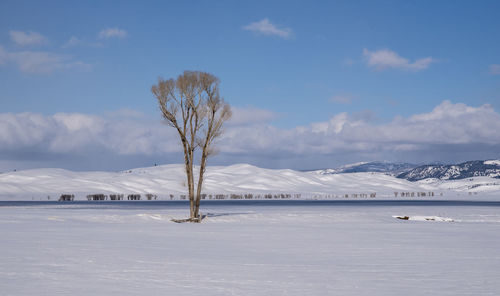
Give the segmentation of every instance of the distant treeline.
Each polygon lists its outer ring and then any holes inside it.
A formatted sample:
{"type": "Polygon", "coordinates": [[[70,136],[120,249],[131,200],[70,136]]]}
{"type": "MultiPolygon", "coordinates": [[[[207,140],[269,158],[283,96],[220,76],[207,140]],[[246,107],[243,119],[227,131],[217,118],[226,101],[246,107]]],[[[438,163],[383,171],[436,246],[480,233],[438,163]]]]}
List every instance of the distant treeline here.
{"type": "MultiPolygon", "coordinates": [[[[377,192],[371,192],[369,193],[330,194],[310,194],[304,195],[300,193],[268,193],[256,194],[254,193],[238,194],[233,193],[229,194],[202,194],[200,199],[207,200],[250,200],[254,199],[258,200],[279,199],[327,199],[350,198],[377,198],[377,192]]],[[[86,199],[90,201],[104,201],[108,200],[113,201],[127,200],[131,201],[142,200],[188,200],[187,195],[183,194],[178,195],[170,194],[164,195],[160,198],[155,194],[148,193],[143,195],[134,193],[135,194],[106,194],[101,193],[86,195],[86,199]]],[[[437,193],[432,191],[424,192],[395,191],[393,196],[397,198],[414,197],[426,197],[443,196],[443,192],[437,193]]],[[[59,199],[59,201],[72,201],[76,198],[74,194],[62,194],[59,199]]],[[[50,201],[50,196],[47,197],[50,201]]]]}

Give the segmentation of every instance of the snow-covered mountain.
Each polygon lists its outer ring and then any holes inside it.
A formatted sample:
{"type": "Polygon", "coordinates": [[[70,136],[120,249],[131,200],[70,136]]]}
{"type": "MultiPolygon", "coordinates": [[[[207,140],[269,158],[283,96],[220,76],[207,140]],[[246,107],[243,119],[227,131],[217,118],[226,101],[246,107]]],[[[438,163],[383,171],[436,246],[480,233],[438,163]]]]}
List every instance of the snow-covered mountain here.
{"type": "MultiPolygon", "coordinates": [[[[251,194],[262,197],[268,194],[290,194],[290,196],[306,198],[317,197],[358,197],[376,193],[377,197],[393,197],[395,192],[415,192],[430,192],[452,194],[463,192],[500,192],[500,180],[488,177],[478,177],[452,181],[444,181],[437,179],[429,179],[418,182],[411,182],[405,179],[397,178],[386,173],[369,172],[342,174],[325,174],[321,171],[302,172],[286,169],[265,169],[245,164],[227,166],[216,166],[208,167],[204,184],[204,193],[211,195],[251,194]]],[[[121,172],[76,172],[60,169],[34,169],[0,174],[0,200],[39,200],[56,199],[62,194],[74,194],[76,199],[84,200],[87,194],[155,194],[160,199],[168,199],[172,196],[176,199],[187,192],[183,165],[176,164],[134,169],[121,172]]]]}
{"type": "Polygon", "coordinates": [[[397,176],[399,178],[411,181],[417,181],[430,178],[445,180],[455,180],[481,176],[484,176],[494,178],[500,178],[500,160],[488,160],[486,161],[470,161],[454,165],[423,165],[402,173],[397,176]]]}
{"type": "Polygon", "coordinates": [[[326,169],[318,171],[322,174],[331,174],[350,173],[371,172],[375,172],[386,173],[392,175],[398,175],[402,173],[410,170],[418,166],[417,165],[408,163],[397,163],[382,161],[375,161],[371,162],[362,162],[351,164],[346,165],[333,169],[326,169]]]}

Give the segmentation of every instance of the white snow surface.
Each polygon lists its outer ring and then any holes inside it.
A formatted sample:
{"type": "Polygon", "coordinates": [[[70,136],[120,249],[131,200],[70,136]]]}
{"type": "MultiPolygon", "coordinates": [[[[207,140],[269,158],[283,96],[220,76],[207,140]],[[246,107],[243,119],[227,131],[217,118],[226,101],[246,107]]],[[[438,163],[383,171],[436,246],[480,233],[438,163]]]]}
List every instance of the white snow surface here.
{"type": "Polygon", "coordinates": [[[488,160],[483,162],[485,163],[483,164],[488,165],[495,165],[500,166],[500,160],[488,160]]]}
{"type": "Polygon", "coordinates": [[[422,221],[428,221],[447,222],[455,222],[455,220],[451,218],[446,217],[432,216],[402,216],[395,215],[392,217],[403,220],[422,221]]]}
{"type": "MultiPolygon", "coordinates": [[[[246,164],[227,166],[215,166],[207,168],[204,186],[204,194],[263,194],[272,193],[301,194],[301,198],[323,198],[342,197],[346,195],[376,193],[378,197],[393,197],[395,192],[428,192],[435,191],[435,194],[453,195],[470,192],[478,192],[494,194],[500,192],[500,179],[480,177],[449,181],[428,179],[417,182],[411,182],[381,173],[357,173],[324,175],[317,171],[303,172],[286,169],[277,170],[260,168],[246,164]]],[[[161,199],[168,199],[171,194],[177,197],[187,191],[183,165],[175,164],[129,170],[121,172],[77,172],[60,169],[36,169],[4,173],[0,174],[0,200],[47,200],[49,195],[53,201],[63,194],[75,194],[75,199],[85,199],[86,194],[131,194],[135,193],[142,194],[148,193],[155,194],[161,199]]]]}
{"type": "Polygon", "coordinates": [[[497,295],[500,290],[500,212],[498,206],[420,206],[396,205],[364,205],[358,200],[356,205],[329,205],[319,201],[300,201],[312,204],[285,205],[293,201],[275,201],[267,206],[247,204],[237,200],[227,206],[216,200],[202,204],[203,211],[210,215],[200,224],[175,224],[169,219],[187,217],[187,203],[173,202],[92,203],[60,203],[38,202],[29,205],[0,203],[0,296],[23,295],[104,295],[108,296],[147,295],[223,295],[336,295],[351,296],[488,295],[497,295]],[[445,217],[455,222],[425,220],[430,217],[445,217]],[[407,221],[393,218],[394,214],[415,217],[407,221]]]}

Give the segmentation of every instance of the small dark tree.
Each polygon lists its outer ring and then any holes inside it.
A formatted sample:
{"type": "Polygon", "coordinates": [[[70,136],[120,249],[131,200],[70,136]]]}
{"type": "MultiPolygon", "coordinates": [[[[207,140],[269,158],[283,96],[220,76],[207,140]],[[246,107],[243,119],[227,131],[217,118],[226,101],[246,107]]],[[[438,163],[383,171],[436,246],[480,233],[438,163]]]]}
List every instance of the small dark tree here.
{"type": "Polygon", "coordinates": [[[166,80],[159,78],[157,84],[152,86],[151,91],[158,101],[161,112],[168,125],[176,129],[179,135],[184,154],[184,160],[190,206],[190,217],[184,221],[197,222],[201,221],[199,214],[199,209],[205,170],[206,170],[207,158],[215,152],[214,147],[215,140],[223,134],[223,125],[231,116],[230,106],[222,99],[219,93],[219,79],[213,75],[208,73],[195,71],[186,71],[175,79],[166,80]],[[197,149],[201,150],[198,155],[200,160],[198,178],[195,183],[194,163],[197,149]]]}

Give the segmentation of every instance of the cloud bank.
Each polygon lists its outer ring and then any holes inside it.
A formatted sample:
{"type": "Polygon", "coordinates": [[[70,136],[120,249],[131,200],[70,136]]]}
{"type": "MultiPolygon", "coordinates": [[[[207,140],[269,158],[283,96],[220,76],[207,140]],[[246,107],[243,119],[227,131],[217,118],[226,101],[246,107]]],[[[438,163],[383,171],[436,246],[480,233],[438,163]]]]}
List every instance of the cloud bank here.
{"type": "MultiPolygon", "coordinates": [[[[375,124],[361,118],[341,112],[327,121],[287,129],[279,128],[269,123],[276,115],[269,111],[253,108],[235,108],[234,118],[227,126],[225,134],[218,142],[219,155],[212,160],[211,164],[223,164],[246,162],[265,167],[285,167],[299,169],[307,169],[332,166],[350,162],[366,160],[384,160],[422,162],[429,161],[460,161],[466,159],[482,159],[499,157],[500,137],[500,115],[489,105],[475,107],[444,101],[428,113],[416,114],[407,118],[398,117],[387,123],[375,124]]],[[[124,169],[139,165],[152,165],[152,161],[160,163],[170,162],[181,163],[179,143],[175,131],[161,123],[160,119],[152,119],[136,112],[123,111],[102,115],[91,115],[75,113],[60,113],[49,116],[34,113],[0,114],[0,164],[3,171],[25,165],[50,166],[55,163],[59,166],[75,169],[124,169]],[[88,160],[99,159],[95,167],[88,168],[88,160]]]]}

